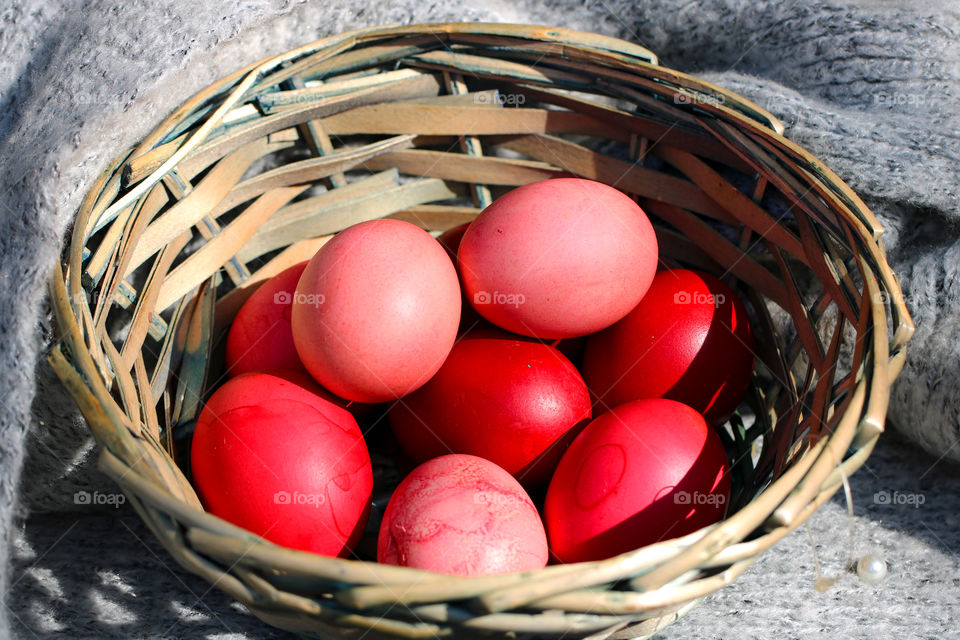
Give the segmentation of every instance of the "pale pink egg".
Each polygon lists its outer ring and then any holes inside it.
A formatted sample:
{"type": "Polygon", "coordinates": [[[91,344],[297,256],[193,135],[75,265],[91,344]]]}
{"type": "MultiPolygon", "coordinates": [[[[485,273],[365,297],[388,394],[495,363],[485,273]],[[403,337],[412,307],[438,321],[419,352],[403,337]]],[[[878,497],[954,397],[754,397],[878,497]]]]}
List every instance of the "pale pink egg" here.
{"type": "Polygon", "coordinates": [[[492,203],[471,224],[462,238],[458,254],[458,264],[468,300],[484,318],[509,331],[539,338],[569,338],[597,332],[622,319],[640,301],[654,277],[658,261],[658,245],[652,225],[640,207],[625,194],[603,183],[577,178],[562,178],[536,182],[514,189],[492,203]]]}
{"type": "Polygon", "coordinates": [[[461,297],[457,273],[442,246],[424,230],[399,220],[376,220],[360,223],[342,231],[321,248],[311,260],[298,283],[293,302],[292,324],[295,346],[305,367],[323,387],[348,400],[371,403],[397,399],[422,386],[440,367],[454,344],[460,317],[461,297]]]}

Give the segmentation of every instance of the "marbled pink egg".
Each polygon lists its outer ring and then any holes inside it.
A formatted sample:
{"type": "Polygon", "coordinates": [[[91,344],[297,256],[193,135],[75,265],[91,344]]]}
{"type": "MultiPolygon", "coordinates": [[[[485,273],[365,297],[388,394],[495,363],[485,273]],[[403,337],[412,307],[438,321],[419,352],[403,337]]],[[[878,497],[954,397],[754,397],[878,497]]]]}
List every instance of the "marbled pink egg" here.
{"type": "Polygon", "coordinates": [[[292,329],[295,347],[306,369],[325,388],[345,399],[367,403],[395,400],[419,388],[435,374],[454,345],[460,318],[461,296],[457,273],[444,249],[430,234],[407,222],[387,219],[361,222],[342,231],[321,248],[310,261],[299,281],[293,300],[292,329]]]}
{"type": "Polygon", "coordinates": [[[380,563],[412,567],[459,576],[489,575],[539,569],[546,565],[548,558],[546,535],[536,507],[520,485],[509,473],[488,460],[467,454],[452,454],[434,458],[415,468],[395,490],[386,509],[379,533],[377,558],[380,563]]]}

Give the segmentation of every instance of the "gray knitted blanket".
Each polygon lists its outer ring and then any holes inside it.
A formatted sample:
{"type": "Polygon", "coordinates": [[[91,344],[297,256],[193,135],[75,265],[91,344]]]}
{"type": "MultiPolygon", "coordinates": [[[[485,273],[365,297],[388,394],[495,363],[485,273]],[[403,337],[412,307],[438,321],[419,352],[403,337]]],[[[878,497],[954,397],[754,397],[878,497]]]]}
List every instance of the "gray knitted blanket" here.
{"type": "Polygon", "coordinates": [[[94,467],[96,453],[84,425],[42,358],[51,330],[44,285],[80,200],[106,162],[139,139],[191,93],[251,61],[336,32],[374,24],[476,20],[554,24],[614,35],[646,45],[667,65],[693,73],[753,99],[785,122],[788,136],[820,157],[865,198],[887,228],[884,241],[918,326],[906,369],[894,389],[889,418],[893,428],[864,469],[852,479],[855,516],[851,522],[841,496],[826,505],[810,522],[816,547],[803,529],[786,538],[732,586],[707,599],[687,617],[661,634],[662,638],[957,637],[960,474],[958,363],[960,352],[960,236],[955,232],[960,175],[960,8],[949,0],[933,0],[909,9],[878,0],[656,0],[637,3],[623,0],[479,0],[475,3],[349,0],[336,3],[281,0],[125,0],[8,0],[0,6],[0,357],[0,551],[0,634],[28,638],[266,638],[291,636],[266,627],[212,587],[179,569],[94,467]],[[891,575],[876,587],[844,572],[846,560],[872,551],[886,557],[891,575]],[[844,576],[824,595],[813,589],[818,557],[824,573],[844,576]]]}

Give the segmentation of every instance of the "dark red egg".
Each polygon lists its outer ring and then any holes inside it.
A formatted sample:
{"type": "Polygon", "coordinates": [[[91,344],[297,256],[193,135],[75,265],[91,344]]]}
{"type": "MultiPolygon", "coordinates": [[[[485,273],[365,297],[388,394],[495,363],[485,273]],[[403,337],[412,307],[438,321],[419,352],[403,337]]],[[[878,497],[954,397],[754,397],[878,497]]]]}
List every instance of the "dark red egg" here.
{"type": "Polygon", "coordinates": [[[249,373],[234,377],[213,393],[198,417],[191,446],[191,463],[194,485],[207,511],[277,544],[296,549],[330,556],[347,555],[359,540],[368,516],[373,481],[371,463],[364,439],[352,415],[337,405],[284,378],[262,373],[249,373]]]}
{"type": "Polygon", "coordinates": [[[593,420],[574,440],[561,460],[548,487],[544,508],[544,518],[552,557],[565,563],[605,559],[659,541],[683,536],[724,518],[730,495],[727,458],[720,438],[697,411],[676,401],[661,399],[644,399],[623,404],[593,420]]]}
{"type": "Polygon", "coordinates": [[[553,347],[525,338],[514,338],[500,332],[480,331],[467,335],[457,343],[436,375],[423,387],[392,405],[389,414],[390,423],[401,445],[418,462],[449,453],[464,453],[486,458],[507,470],[527,487],[545,483],[577,426],[591,417],[589,393],[579,373],[569,360],[553,347]]]}
{"type": "MultiPolygon", "coordinates": [[[[458,269],[458,275],[463,290],[462,278],[459,274],[459,266],[457,262],[457,252],[464,234],[471,223],[465,223],[442,233],[437,239],[447,252],[453,263],[458,269]]],[[[464,333],[477,328],[488,327],[492,328],[494,326],[481,316],[464,296],[462,299],[460,325],[460,332],[464,333]]]]}
{"type": "Polygon", "coordinates": [[[290,267],[263,283],[248,299],[239,310],[229,329],[226,345],[226,357],[227,375],[234,376],[249,372],[273,369],[297,369],[305,371],[295,347],[291,325],[291,318],[293,298],[299,280],[308,263],[306,261],[290,267]]]}
{"type": "Polygon", "coordinates": [[[708,421],[716,423],[728,417],[741,402],[749,385],[754,362],[754,343],[745,307],[731,288],[715,277],[698,271],[677,269],[658,272],[643,299],[622,321],[588,339],[583,366],[584,377],[598,404],[598,412],[638,398],[669,398],[685,403],[704,414],[708,421]]]}

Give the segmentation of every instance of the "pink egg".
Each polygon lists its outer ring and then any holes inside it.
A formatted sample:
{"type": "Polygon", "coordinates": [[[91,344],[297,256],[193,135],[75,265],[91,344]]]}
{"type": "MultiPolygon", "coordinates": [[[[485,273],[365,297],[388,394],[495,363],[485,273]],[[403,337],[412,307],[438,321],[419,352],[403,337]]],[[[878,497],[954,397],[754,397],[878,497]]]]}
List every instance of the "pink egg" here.
{"type": "Polygon", "coordinates": [[[487,207],[465,231],[458,253],[458,263],[467,298],[481,315],[500,327],[516,333],[541,338],[567,338],[592,334],[619,321],[640,301],[654,277],[658,260],[658,246],[652,225],[638,205],[621,192],[600,182],[575,178],[559,178],[532,183],[510,191],[487,207]]]}
{"type": "Polygon", "coordinates": [[[487,575],[539,569],[546,565],[548,558],[546,535],[538,513],[529,496],[511,475],[493,463],[473,455],[455,454],[434,458],[418,466],[400,483],[389,501],[379,532],[377,558],[380,563],[412,567],[459,576],[487,575]]]}
{"type": "Polygon", "coordinates": [[[241,307],[230,327],[227,339],[225,356],[228,376],[234,376],[249,372],[272,369],[302,370],[303,366],[295,348],[291,326],[292,299],[299,279],[307,265],[305,261],[288,268],[262,284],[241,307]]]}
{"type": "Polygon", "coordinates": [[[424,230],[403,221],[385,219],[359,223],[339,233],[316,253],[302,275],[294,297],[292,324],[295,346],[305,367],[321,385],[342,398],[369,403],[398,399],[423,385],[439,369],[455,341],[460,316],[461,296],[456,270],[441,245],[424,230]]]}

